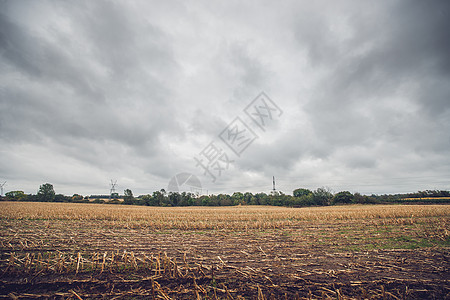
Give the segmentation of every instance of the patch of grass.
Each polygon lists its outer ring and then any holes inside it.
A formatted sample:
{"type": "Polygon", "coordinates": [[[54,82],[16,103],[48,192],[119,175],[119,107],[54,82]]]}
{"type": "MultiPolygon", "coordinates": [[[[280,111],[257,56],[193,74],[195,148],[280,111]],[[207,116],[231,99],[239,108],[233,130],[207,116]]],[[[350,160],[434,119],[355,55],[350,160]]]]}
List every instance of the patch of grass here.
{"type": "Polygon", "coordinates": [[[400,237],[389,238],[386,244],[382,245],[384,249],[396,249],[394,248],[403,249],[413,249],[431,247],[435,245],[436,244],[431,241],[424,239],[416,238],[408,236],[402,236],[400,237]]]}
{"type": "Polygon", "coordinates": [[[438,246],[445,247],[449,247],[450,245],[450,237],[447,237],[444,241],[440,240],[433,240],[434,243],[438,246]]]}
{"type": "Polygon", "coordinates": [[[170,234],[170,232],[168,231],[154,231],[154,234],[159,234],[163,235],[170,234]]]}
{"type": "Polygon", "coordinates": [[[373,244],[369,243],[371,244],[359,244],[347,245],[343,247],[339,247],[338,250],[348,251],[352,251],[359,252],[372,250],[379,249],[379,248],[377,245],[373,244]]]}
{"type": "Polygon", "coordinates": [[[336,250],[351,251],[365,251],[381,249],[387,250],[390,249],[413,249],[426,248],[435,246],[439,246],[446,247],[450,245],[450,238],[445,241],[431,240],[423,238],[419,238],[410,236],[384,237],[380,236],[376,237],[370,237],[360,238],[353,236],[348,236],[347,240],[351,244],[346,244],[336,247],[336,250]]]}

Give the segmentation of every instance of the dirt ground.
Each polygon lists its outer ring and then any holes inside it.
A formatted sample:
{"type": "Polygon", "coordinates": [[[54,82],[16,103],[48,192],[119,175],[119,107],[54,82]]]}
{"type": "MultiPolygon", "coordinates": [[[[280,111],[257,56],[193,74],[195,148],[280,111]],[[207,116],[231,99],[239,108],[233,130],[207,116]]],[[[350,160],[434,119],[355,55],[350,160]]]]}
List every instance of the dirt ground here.
{"type": "Polygon", "coordinates": [[[366,227],[356,223],[340,222],[330,224],[305,222],[304,225],[285,229],[236,231],[218,230],[195,231],[181,230],[156,231],[150,228],[126,228],[112,224],[99,224],[94,221],[40,220],[3,220],[1,225],[0,280],[0,298],[15,299],[191,299],[436,299],[450,299],[449,247],[444,246],[426,245],[421,247],[419,238],[416,244],[401,244],[405,231],[414,234],[414,227],[366,227]]]}

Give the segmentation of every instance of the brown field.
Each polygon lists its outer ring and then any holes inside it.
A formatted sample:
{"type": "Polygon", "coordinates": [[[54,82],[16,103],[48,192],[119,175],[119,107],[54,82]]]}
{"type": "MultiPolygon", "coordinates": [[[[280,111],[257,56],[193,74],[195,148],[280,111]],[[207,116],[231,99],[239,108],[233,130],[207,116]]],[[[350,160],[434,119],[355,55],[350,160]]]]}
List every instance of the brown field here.
{"type": "Polygon", "coordinates": [[[450,197],[420,197],[418,198],[404,198],[400,200],[446,200],[450,199],[450,197]]]}
{"type": "Polygon", "coordinates": [[[450,299],[449,269],[450,223],[450,205],[396,205],[319,207],[315,208],[246,207],[203,207],[169,208],[94,204],[41,203],[0,202],[0,298],[13,299],[284,299],[450,299]]]}

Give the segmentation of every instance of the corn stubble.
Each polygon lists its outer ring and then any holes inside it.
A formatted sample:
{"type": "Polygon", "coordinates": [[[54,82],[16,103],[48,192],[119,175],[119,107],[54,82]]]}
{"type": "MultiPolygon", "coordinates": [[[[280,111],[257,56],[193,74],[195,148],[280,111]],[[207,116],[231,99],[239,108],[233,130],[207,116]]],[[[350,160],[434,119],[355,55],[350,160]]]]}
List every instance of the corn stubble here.
{"type": "Polygon", "coordinates": [[[448,269],[449,205],[371,206],[354,206],[295,208],[250,206],[240,207],[180,207],[172,208],[83,204],[2,202],[0,206],[0,223],[2,227],[0,265],[0,293],[11,298],[58,298],[85,299],[89,298],[198,299],[409,299],[428,297],[449,297],[450,287],[445,275],[448,269]],[[409,246],[414,241],[436,241],[429,249],[396,249],[404,234],[410,234],[409,246]],[[375,249],[364,248],[368,235],[379,238],[375,249]],[[414,259],[422,256],[422,267],[413,263],[414,259]],[[434,269],[430,272],[423,270],[424,266],[434,269]],[[390,239],[398,244],[389,244],[390,239]],[[348,247],[363,247],[356,250],[348,247]]]}
{"type": "Polygon", "coordinates": [[[333,222],[343,220],[347,221],[368,220],[390,222],[394,224],[406,220],[418,220],[418,218],[440,217],[449,218],[449,209],[447,205],[431,205],[427,206],[417,205],[388,205],[366,206],[361,205],[324,207],[300,208],[270,207],[265,206],[203,207],[178,207],[170,208],[158,207],[124,206],[96,204],[38,203],[14,202],[0,203],[1,207],[0,217],[4,219],[29,220],[54,220],[99,221],[112,226],[124,226],[130,228],[151,228],[163,230],[171,229],[188,230],[197,230],[220,229],[231,230],[254,229],[274,229],[290,227],[306,222],[317,221],[333,222]]]}

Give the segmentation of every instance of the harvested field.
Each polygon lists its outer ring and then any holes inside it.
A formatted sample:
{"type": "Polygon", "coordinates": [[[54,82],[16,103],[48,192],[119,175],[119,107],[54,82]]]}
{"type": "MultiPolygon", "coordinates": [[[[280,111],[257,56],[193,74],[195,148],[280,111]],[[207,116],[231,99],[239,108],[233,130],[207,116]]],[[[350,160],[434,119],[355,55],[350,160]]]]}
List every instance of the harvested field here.
{"type": "Polygon", "coordinates": [[[449,258],[450,206],[442,205],[343,206],[310,208],[250,207],[203,207],[171,208],[84,204],[1,202],[0,207],[0,269],[0,298],[104,299],[153,299],[418,299],[450,299],[449,258]]]}

